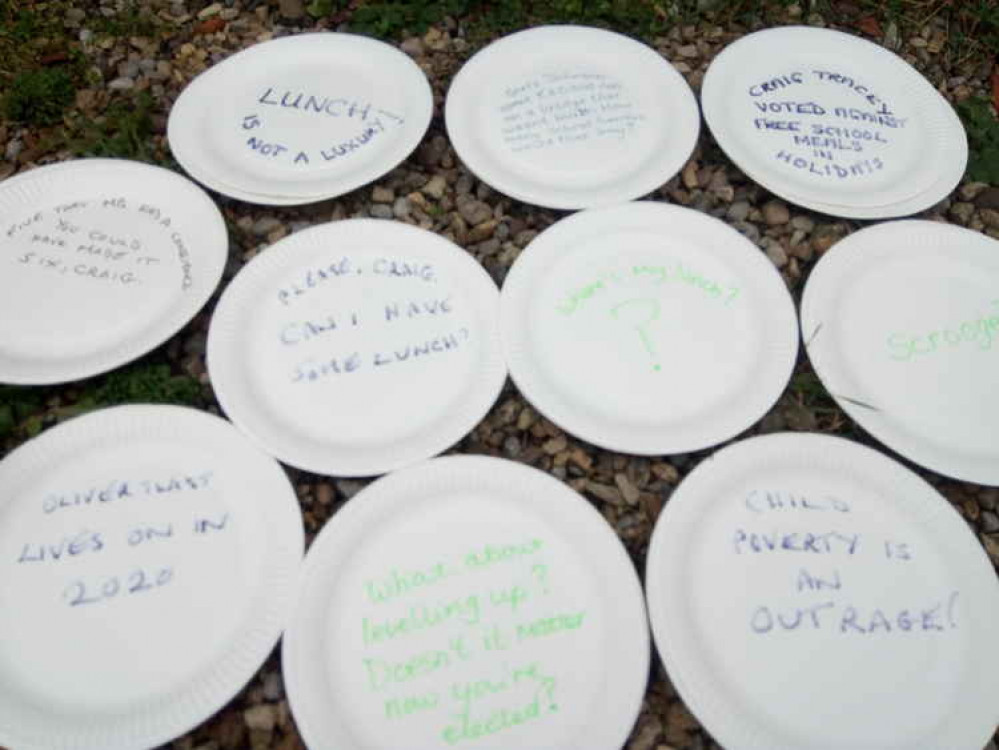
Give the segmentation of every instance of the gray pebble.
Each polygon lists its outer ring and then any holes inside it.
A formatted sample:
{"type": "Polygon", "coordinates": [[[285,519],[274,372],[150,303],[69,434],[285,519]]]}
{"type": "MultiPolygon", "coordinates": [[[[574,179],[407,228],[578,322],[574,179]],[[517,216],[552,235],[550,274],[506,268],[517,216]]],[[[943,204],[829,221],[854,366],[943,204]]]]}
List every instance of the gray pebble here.
{"type": "Polygon", "coordinates": [[[383,219],[390,219],[394,216],[392,207],[382,203],[376,203],[371,206],[369,210],[370,215],[374,218],[383,219]]]}
{"type": "Polygon", "coordinates": [[[958,201],[952,204],[949,210],[950,216],[960,223],[966,225],[970,222],[975,210],[975,206],[971,203],[958,201]]]}
{"type": "Polygon", "coordinates": [[[811,232],[813,230],[815,225],[813,220],[805,216],[795,216],[791,221],[792,226],[796,229],[806,234],[811,232]]]}
{"type": "Polygon", "coordinates": [[[746,201],[737,201],[729,206],[726,214],[728,218],[734,221],[745,221],[749,215],[750,209],[750,204],[746,201]]]}
{"type": "Polygon", "coordinates": [[[503,444],[504,453],[510,457],[517,457],[521,452],[522,447],[518,438],[511,435],[506,438],[503,444]]]}
{"type": "Polygon", "coordinates": [[[16,159],[23,149],[23,144],[20,139],[13,139],[8,142],[5,151],[5,158],[9,161],[13,161],[16,159]]]}
{"type": "Polygon", "coordinates": [[[734,222],[734,228],[753,242],[758,243],[761,237],[761,232],[755,225],[746,221],[734,222]]]}
{"type": "Polygon", "coordinates": [[[978,503],[983,509],[994,511],[999,507],[999,489],[986,489],[979,494],[978,503]]]}
{"type": "Polygon", "coordinates": [[[994,511],[985,510],[981,514],[981,522],[982,530],[987,533],[992,533],[999,532],[999,518],[994,511]]]}
{"type": "Polygon", "coordinates": [[[446,179],[441,175],[434,175],[420,190],[426,195],[439,201],[443,197],[447,187],[446,179]]]}
{"type": "Polygon", "coordinates": [[[459,205],[458,209],[461,215],[470,226],[474,226],[492,218],[493,214],[492,210],[486,203],[476,200],[469,200],[459,205]]]}
{"type": "Polygon", "coordinates": [[[787,223],[790,219],[790,215],[788,207],[782,201],[770,201],[763,205],[762,209],[764,220],[769,226],[779,226],[787,223]]]}
{"type": "Polygon", "coordinates": [[[403,41],[400,46],[401,50],[412,57],[418,57],[422,56],[424,52],[424,48],[422,40],[418,37],[410,37],[403,41]]]}
{"type": "Polygon", "coordinates": [[[392,189],[377,185],[372,190],[372,201],[375,203],[381,203],[388,204],[393,202],[395,198],[394,192],[392,189]]]}
{"type": "Polygon", "coordinates": [[[405,197],[398,197],[393,204],[392,211],[394,216],[399,219],[405,219],[409,217],[411,212],[411,208],[409,200],[405,197]]]}
{"type": "Polygon", "coordinates": [[[270,704],[263,704],[247,709],[244,713],[244,722],[249,729],[268,732],[273,730],[277,721],[277,714],[274,706],[270,704]]]}
{"type": "Polygon", "coordinates": [[[134,87],[135,83],[133,79],[124,77],[119,77],[110,82],[107,86],[108,89],[120,91],[132,89],[134,87]]]}
{"type": "Polygon", "coordinates": [[[766,237],[763,241],[764,248],[767,256],[774,264],[778,268],[783,268],[788,263],[788,257],[786,252],[780,242],[772,238],[766,237]]]}
{"type": "Polygon", "coordinates": [[[263,216],[254,223],[252,230],[253,234],[260,236],[265,236],[281,226],[280,220],[272,216],[263,216]]]}
{"type": "Polygon", "coordinates": [[[273,702],[281,700],[284,696],[283,680],[281,674],[277,672],[268,673],[263,684],[263,697],[267,700],[273,702]]]}
{"type": "Polygon", "coordinates": [[[131,60],[122,62],[118,66],[118,74],[119,78],[135,79],[139,74],[140,70],[138,62],[131,60]]]}
{"type": "Polygon", "coordinates": [[[538,233],[536,230],[523,230],[515,234],[513,242],[518,248],[524,248],[536,237],[538,233]]]}

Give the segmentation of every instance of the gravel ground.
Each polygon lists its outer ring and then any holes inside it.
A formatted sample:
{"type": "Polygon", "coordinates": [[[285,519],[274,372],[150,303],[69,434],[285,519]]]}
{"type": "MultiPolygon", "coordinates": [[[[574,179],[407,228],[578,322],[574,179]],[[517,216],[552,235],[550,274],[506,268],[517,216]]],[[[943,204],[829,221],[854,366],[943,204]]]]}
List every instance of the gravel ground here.
{"type": "MultiPolygon", "coordinates": [[[[400,47],[423,68],[433,85],[435,109],[430,131],[410,159],[375,183],[337,199],[292,209],[258,207],[217,196],[231,232],[231,256],[223,286],[249,258],[289,233],[314,224],[351,217],[372,216],[414,224],[451,239],[474,255],[500,284],[518,254],[535,235],[565,214],[518,203],[477,180],[460,162],[447,140],[442,115],[444,96],[452,77],[476,47],[461,24],[446,19],[419,37],[405,38],[400,47]]],[[[236,51],[260,41],[301,30],[333,26],[332,20],[316,24],[298,0],[268,4],[253,0],[209,4],[195,0],[162,0],[146,2],[173,31],[165,38],[107,36],[91,31],[92,9],[67,12],[64,24],[100,81],[76,94],[76,110],[84,117],[96,117],[111,103],[148,91],[154,102],[154,151],[162,157],[168,154],[164,133],[169,106],[192,77],[236,51]]],[[[528,464],[562,479],[589,499],[616,531],[641,571],[654,521],[678,482],[709,452],[643,459],[604,451],[573,438],[535,412],[509,382],[493,410],[453,451],[496,455],[528,464]]],[[[796,300],[813,263],[839,239],[866,224],[813,213],[784,202],[753,183],[727,161],[704,128],[696,152],[679,174],[649,197],[694,208],[727,221],[752,240],[779,269],[796,300]]],[[[292,721],[275,653],[238,697],[207,723],[167,746],[179,750],[294,749],[303,747],[292,721]]],[[[903,39],[893,23],[866,30],[918,68],[952,102],[987,93],[992,61],[951,54],[944,22],[934,19],[915,36],[903,39]]],[[[641,714],[627,745],[628,750],[702,749],[718,747],[684,705],[658,665],[653,670],[641,714]]],[[[874,445],[830,400],[800,388],[790,388],[766,416],[742,436],[784,430],[819,431],[844,435],[874,445]]],[[[698,90],[709,62],[724,46],[753,29],[705,22],[673,28],[654,44],[698,90]]],[[[955,481],[915,469],[955,505],[996,565],[999,561],[999,490],[955,481]]],[[[961,225],[999,238],[999,187],[964,181],[952,196],[918,217],[961,225]]],[[[334,479],[288,470],[300,498],[308,539],[367,481],[334,479]]],[[[50,147],[37,132],[0,121],[0,179],[37,165],[69,158],[69,151],[50,147]]],[[[217,294],[202,313],[164,347],[172,362],[210,388],[204,358],[206,331],[217,294]]],[[[786,22],[836,26],[832,21],[789,5],[786,22]]],[[[806,381],[811,371],[802,354],[795,376],[806,381]]],[[[117,7],[109,0],[97,11],[111,17],[117,7]]],[[[851,14],[835,14],[839,23],[851,14]]]]}

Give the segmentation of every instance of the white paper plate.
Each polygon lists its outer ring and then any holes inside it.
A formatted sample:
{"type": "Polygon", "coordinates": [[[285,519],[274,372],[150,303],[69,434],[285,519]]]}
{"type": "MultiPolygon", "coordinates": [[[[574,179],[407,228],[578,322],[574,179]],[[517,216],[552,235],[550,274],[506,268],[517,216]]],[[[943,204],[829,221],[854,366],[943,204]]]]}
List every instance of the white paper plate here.
{"type": "Polygon", "coordinates": [[[198,76],[181,94],[171,111],[167,135],[175,157],[193,177],[218,192],[249,202],[273,205],[294,205],[338,196],[375,180],[403,161],[419,143],[429,125],[433,104],[429,83],[418,65],[393,46],[365,37],[333,32],[291,36],[258,44],[230,57],[198,76]]]}
{"type": "Polygon", "coordinates": [[[220,280],[229,248],[224,222],[215,204],[193,183],[165,169],[123,160],[85,159],[38,168],[0,183],[0,294],[0,383],[47,384],[79,379],[104,372],[145,354],[182,328],[204,304],[220,280]]]}
{"type": "Polygon", "coordinates": [[[903,456],[943,474],[978,483],[999,486],[999,401],[994,396],[999,377],[999,243],[977,232],[937,222],[898,221],[865,228],[838,242],[817,264],[806,285],[801,308],[802,331],[814,369],[839,405],[863,428],[903,456]]]}
{"type": "Polygon", "coordinates": [[[210,326],[207,350],[208,368],[220,403],[233,421],[274,456],[287,463],[313,472],[335,475],[369,475],[385,472],[433,456],[462,438],[492,407],[506,378],[498,330],[498,290],[486,271],[467,253],[438,235],[401,223],[361,219],[331,223],[301,231],[276,244],[247,264],[222,296],[210,326]]]}
{"type": "Polygon", "coordinates": [[[882,47],[842,32],[804,27],[784,27],[753,33],[732,44],[715,58],[705,76],[701,94],[705,119],[720,146],[745,173],[771,191],[795,203],[833,215],[860,218],[880,218],[903,215],[927,208],[944,198],[961,180],[967,161],[967,141],[961,122],[945,99],[915,69],[882,47]]]}
{"type": "Polygon", "coordinates": [[[159,745],[187,731],[217,711],[245,685],[273,648],[291,612],[304,544],[301,518],[294,492],[280,467],[223,420],[184,407],[122,406],[79,417],[48,431],[11,453],[0,465],[0,661],[0,744],[20,750],[133,750],[159,745]]]}
{"type": "Polygon", "coordinates": [[[647,560],[646,585],[651,625],[657,648],[681,697],[712,735],[728,750],[977,750],[985,745],[999,720],[999,656],[994,633],[999,616],[999,588],[992,565],[962,519],[933,488],[910,471],[873,450],[835,437],[797,433],[758,437],[729,446],[700,464],[673,494],[656,524],[647,560]]]}
{"type": "Polygon", "coordinates": [[[475,55],[455,76],[446,100],[446,126],[451,140],[462,161],[485,182],[516,199],[551,208],[572,209],[613,204],[641,197],[668,181],[687,161],[696,143],[701,122],[696,101],[685,79],[654,50],[628,37],[600,29],[570,26],[547,26],[523,31],[498,40],[475,55]]]}
{"type": "Polygon", "coordinates": [[[510,374],[523,395],[543,414],[570,433],[607,449],[645,455],[685,452],[713,445],[747,428],[771,407],[787,384],[796,359],[798,336],[794,306],[779,273],[755,245],[724,223],[694,210],[648,202],[582,212],[565,218],[540,234],[519,257],[507,277],[501,294],[501,326],[510,374]]]}
{"type": "Polygon", "coordinates": [[[637,718],[648,677],[649,650],[648,630],[638,577],[624,549],[602,517],[579,495],[543,472],[501,459],[462,456],[436,459],[384,477],[351,500],[322,530],[307,555],[298,605],[283,642],[282,657],[287,693],[296,722],[310,750],[431,750],[466,745],[485,750],[528,748],[532,750],[619,750],[637,718]]]}

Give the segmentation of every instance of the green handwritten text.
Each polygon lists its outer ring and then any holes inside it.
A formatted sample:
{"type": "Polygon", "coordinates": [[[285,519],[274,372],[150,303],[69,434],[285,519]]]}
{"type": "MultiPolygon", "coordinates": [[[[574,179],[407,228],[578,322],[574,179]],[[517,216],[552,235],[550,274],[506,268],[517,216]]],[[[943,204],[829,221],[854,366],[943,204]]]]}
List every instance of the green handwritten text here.
{"type": "Polygon", "coordinates": [[[564,298],[556,304],[557,311],[568,316],[580,309],[590,300],[616,285],[624,285],[630,287],[656,287],[670,283],[685,284],[726,305],[732,304],[740,295],[739,287],[722,284],[678,261],[672,261],[664,264],[636,264],[627,269],[605,272],[596,280],[569,291],[564,298]]]}
{"type": "MultiPolygon", "coordinates": [[[[946,328],[941,328],[921,334],[901,333],[892,333],[887,338],[887,345],[891,351],[890,358],[899,361],[906,361],[923,356],[936,354],[957,348],[971,346],[980,350],[992,350],[994,340],[999,333],[999,313],[989,316],[983,316],[946,328]]],[[[992,300],[992,305],[999,308],[999,300],[992,300]]]]}

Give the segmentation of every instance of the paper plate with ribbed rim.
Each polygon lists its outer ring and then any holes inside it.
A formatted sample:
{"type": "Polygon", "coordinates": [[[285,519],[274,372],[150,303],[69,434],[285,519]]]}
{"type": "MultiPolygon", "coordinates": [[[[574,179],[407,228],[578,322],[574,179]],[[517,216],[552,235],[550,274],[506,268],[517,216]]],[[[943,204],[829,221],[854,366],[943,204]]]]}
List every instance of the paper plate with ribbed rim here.
{"type": "Polygon", "coordinates": [[[609,205],[639,198],[665,183],[679,171],[694,149],[701,124],[697,102],[686,80],[656,51],[622,34],[580,26],[545,26],[518,32],[494,42],[472,57],[455,76],[446,100],[446,127],[459,158],[484,182],[518,200],[552,208],[573,209],[609,205]]]}
{"type": "Polygon", "coordinates": [[[215,713],[247,683],[275,645],[292,608],[304,543],[301,515],[293,489],[278,463],[254,447],[225,420],[182,407],[131,405],[90,413],[53,428],[7,455],[0,467],[0,745],[27,750],[132,750],[160,745],[186,732],[215,713]]]}
{"type": "Polygon", "coordinates": [[[291,465],[321,474],[360,476],[385,472],[435,455],[464,437],[492,407],[507,377],[498,332],[498,289],[488,273],[468,253],[442,237],[406,224],[358,218],[316,226],[291,235],[256,257],[239,273],[222,296],[210,326],[207,348],[208,368],[217,397],[229,417],[271,454],[291,465]]]}
{"type": "Polygon", "coordinates": [[[606,449],[644,455],[687,452],[713,445],[739,433],[765,414],[786,386],[796,360],[798,336],[795,311],[783,279],[765,255],[750,241],[722,222],[697,211],[659,203],[643,202],[576,213],[547,228],[520,254],[506,278],[501,295],[501,328],[511,378],[535,408],[568,432],[606,449]]]}
{"type": "Polygon", "coordinates": [[[193,183],[165,169],[122,159],[81,159],[35,169],[0,182],[0,318],[0,382],[31,385],[71,381],[102,373],[143,355],[173,335],[197,313],[218,285],[228,254],[228,239],[221,213],[207,195],[193,183]]]}
{"type": "Polygon", "coordinates": [[[282,643],[282,660],[289,703],[304,740],[312,750],[385,750],[408,747],[432,750],[466,745],[480,749],[619,750],[638,716],[648,677],[649,641],[641,590],[633,565],[610,527],[586,500],[554,478],[532,468],[497,458],[460,456],[434,459],[386,476],[360,492],[326,524],[308,551],[297,610],[282,643]]]}
{"type": "Polygon", "coordinates": [[[717,56],[706,73],[702,89],[702,104],[707,125],[726,154],[751,178],[773,192],[793,202],[828,214],[858,218],[882,218],[903,215],[930,207],[945,197],[961,181],[967,160],[967,142],[963,126],[950,105],[919,72],[888,50],[858,37],[831,30],[806,27],[782,27],[749,34],[730,45],[717,56]]]}
{"type": "Polygon", "coordinates": [[[271,205],[296,205],[339,196],[375,180],[402,162],[418,144],[429,126],[433,104],[429,81],[413,60],[391,45],[364,36],[326,32],[288,36],[254,45],[213,66],[192,81],[174,103],[168,124],[168,141],[177,160],[196,180],[221,193],[252,203],[271,205]]]}
{"type": "Polygon", "coordinates": [[[999,650],[995,649],[994,624],[999,616],[999,586],[991,562],[963,519],[935,489],[911,471],[874,450],[840,438],[803,432],[757,437],[728,446],[701,463],[674,492],[656,523],[646,563],[646,591],[654,640],[671,680],[685,703],[721,745],[732,750],[892,750],[951,748],[977,750],[985,745],[999,722],[999,650]]]}
{"type": "Polygon", "coordinates": [[[994,397],[999,375],[999,242],[978,232],[938,222],[900,220],[865,228],[838,242],[814,267],[802,296],[801,323],[808,356],[828,392],[859,425],[901,455],[935,471],[967,481],[999,486],[999,401],[994,397]]]}

